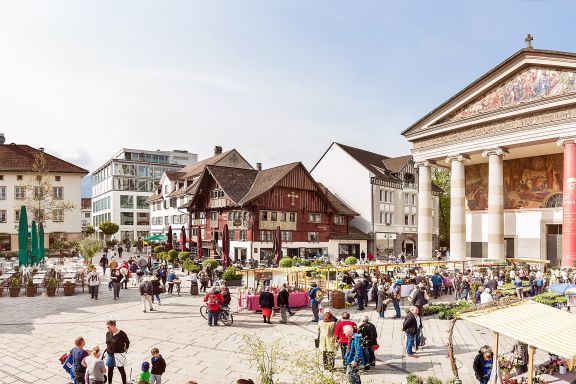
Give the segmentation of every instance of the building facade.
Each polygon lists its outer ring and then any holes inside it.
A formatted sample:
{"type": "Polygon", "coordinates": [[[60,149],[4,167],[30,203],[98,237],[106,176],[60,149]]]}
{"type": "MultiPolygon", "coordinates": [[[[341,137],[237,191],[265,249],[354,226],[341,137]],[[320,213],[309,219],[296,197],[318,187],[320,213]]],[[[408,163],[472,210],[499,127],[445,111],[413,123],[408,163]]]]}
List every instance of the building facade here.
{"type": "Polygon", "coordinates": [[[85,230],[87,226],[92,224],[91,214],[92,210],[92,207],[91,198],[81,198],[81,208],[80,206],[81,212],[81,230],[83,231],[85,230]]]}
{"type": "MultiPolygon", "coordinates": [[[[55,206],[60,202],[67,202],[74,206],[70,209],[55,209],[51,212],[42,214],[47,217],[44,222],[45,240],[45,247],[48,248],[55,238],[63,238],[67,240],[80,240],[82,235],[81,224],[81,180],[89,171],[44,152],[43,148],[34,148],[27,145],[17,144],[5,144],[4,135],[0,135],[0,251],[16,251],[18,247],[18,231],[19,215],[21,207],[29,196],[35,192],[32,188],[26,187],[34,184],[36,178],[33,165],[37,155],[42,154],[46,162],[46,182],[51,185],[51,196],[46,198],[55,202],[55,206]]],[[[30,208],[28,208],[28,218],[30,226],[33,219],[30,208]]]]}
{"type": "MultiPolygon", "coordinates": [[[[317,255],[322,255],[334,260],[352,255],[359,258],[361,249],[366,249],[366,235],[350,230],[349,223],[356,213],[328,192],[326,188],[316,183],[301,163],[294,163],[264,170],[244,169],[208,165],[198,182],[197,192],[188,204],[193,228],[195,217],[203,217],[204,223],[201,234],[202,247],[212,256],[218,257],[224,226],[228,226],[230,240],[230,257],[235,260],[253,259],[270,262],[274,256],[273,245],[274,233],[279,227],[282,241],[282,254],[288,256],[311,257],[317,255]]],[[[194,240],[198,241],[197,235],[194,240]]]]}
{"type": "MultiPolygon", "coordinates": [[[[311,171],[312,176],[318,180],[359,214],[350,224],[370,236],[368,249],[380,258],[390,254],[397,255],[404,251],[407,255],[418,255],[418,183],[419,177],[411,155],[392,158],[357,148],[333,142],[311,171]]],[[[434,247],[438,247],[439,220],[437,187],[433,186],[434,190],[431,204],[432,224],[432,239],[434,247]]],[[[426,256],[432,257],[431,251],[426,256]]]]}
{"type": "MultiPolygon", "coordinates": [[[[519,51],[491,70],[422,118],[402,133],[413,144],[413,154],[421,173],[426,175],[425,180],[420,179],[420,198],[430,201],[430,167],[435,163],[451,166],[451,216],[450,239],[451,257],[456,259],[475,258],[504,259],[509,257],[547,259],[554,265],[573,266],[576,256],[576,54],[528,48],[519,51]]],[[[419,227],[419,236],[429,236],[430,227],[419,227]]],[[[427,218],[427,212],[419,211],[420,220],[427,218]]]]}
{"type": "MultiPolygon", "coordinates": [[[[187,209],[183,208],[195,194],[198,179],[204,171],[207,165],[217,165],[247,169],[254,169],[234,148],[223,152],[221,146],[215,146],[214,155],[199,162],[187,166],[176,172],[165,172],[156,186],[155,193],[149,198],[151,223],[151,234],[167,234],[170,226],[172,228],[174,241],[180,240],[180,233],[183,227],[186,231],[187,239],[190,240],[189,223],[189,215],[187,209]]],[[[193,219],[195,225],[200,225],[204,218],[199,216],[193,219]]],[[[173,246],[179,246],[176,242],[173,246]]]]}
{"type": "Polygon", "coordinates": [[[103,234],[98,229],[99,224],[109,221],[119,224],[119,232],[115,235],[118,240],[127,238],[133,240],[146,236],[150,233],[150,209],[148,200],[155,187],[165,172],[173,172],[197,161],[197,155],[186,151],[151,151],[131,149],[122,149],[112,158],[92,173],[92,222],[98,236],[103,238],[103,234]]]}

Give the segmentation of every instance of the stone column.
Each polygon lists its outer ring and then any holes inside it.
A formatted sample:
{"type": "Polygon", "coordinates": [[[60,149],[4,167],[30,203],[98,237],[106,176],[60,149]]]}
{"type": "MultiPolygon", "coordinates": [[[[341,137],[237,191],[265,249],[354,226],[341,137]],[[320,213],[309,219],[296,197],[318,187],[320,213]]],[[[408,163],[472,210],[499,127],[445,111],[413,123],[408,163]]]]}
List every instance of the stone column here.
{"type": "Polygon", "coordinates": [[[460,154],[447,157],[446,162],[451,165],[451,180],[450,223],[450,256],[451,260],[466,260],[466,233],[465,210],[465,162],[469,160],[469,156],[465,154],[460,154]]]}
{"type": "Polygon", "coordinates": [[[487,157],[489,162],[488,193],[488,258],[492,259],[505,260],[504,225],[504,200],[503,177],[503,156],[509,152],[505,149],[497,146],[497,148],[485,150],[482,154],[483,157],[487,157]]]}
{"type": "Polygon", "coordinates": [[[576,260],[576,137],[569,137],[565,138],[560,138],[556,143],[564,147],[563,180],[563,215],[562,238],[562,258],[561,263],[562,267],[573,267],[576,260]]]}
{"type": "Polygon", "coordinates": [[[415,165],[418,169],[418,246],[418,259],[431,259],[432,257],[433,246],[432,237],[433,227],[432,212],[433,208],[431,176],[431,167],[434,163],[431,161],[416,162],[415,165]]]}

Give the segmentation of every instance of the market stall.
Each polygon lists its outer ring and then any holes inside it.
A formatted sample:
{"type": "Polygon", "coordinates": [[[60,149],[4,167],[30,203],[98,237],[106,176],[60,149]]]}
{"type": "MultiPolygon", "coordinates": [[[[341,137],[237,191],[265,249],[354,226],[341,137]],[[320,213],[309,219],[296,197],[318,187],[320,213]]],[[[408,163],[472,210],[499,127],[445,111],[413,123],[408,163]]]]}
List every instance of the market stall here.
{"type": "MultiPolygon", "coordinates": [[[[576,328],[573,324],[575,319],[573,314],[531,301],[512,299],[507,301],[495,302],[458,314],[449,327],[449,336],[448,349],[454,374],[458,378],[458,370],[455,363],[452,338],[454,326],[457,320],[465,320],[493,331],[494,335],[494,355],[498,357],[499,339],[500,335],[512,338],[528,345],[528,382],[533,383],[535,369],[534,360],[535,349],[546,351],[559,357],[566,363],[568,372],[572,370],[576,364],[576,328]]],[[[569,377],[563,377],[550,372],[550,376],[557,377],[555,383],[564,383],[569,382],[569,377]]],[[[495,384],[499,378],[498,364],[495,364],[496,370],[492,377],[495,384]]]]}
{"type": "MultiPolygon", "coordinates": [[[[308,296],[307,292],[300,292],[296,291],[289,294],[289,300],[288,300],[290,308],[295,308],[304,307],[308,306],[308,296]]],[[[239,298],[239,306],[242,306],[251,311],[257,311],[261,310],[259,302],[260,295],[256,294],[247,294],[244,301],[243,298],[239,298]]],[[[274,292],[274,298],[275,308],[278,309],[277,300],[278,294],[274,292]]]]}

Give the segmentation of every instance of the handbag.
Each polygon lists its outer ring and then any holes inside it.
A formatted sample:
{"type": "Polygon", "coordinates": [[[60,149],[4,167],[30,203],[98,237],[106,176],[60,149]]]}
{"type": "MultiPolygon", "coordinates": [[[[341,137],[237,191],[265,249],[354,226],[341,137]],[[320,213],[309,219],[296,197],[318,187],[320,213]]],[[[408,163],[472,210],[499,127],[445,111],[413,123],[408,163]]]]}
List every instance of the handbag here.
{"type": "Polygon", "coordinates": [[[387,299],[383,301],[383,305],[387,305],[392,302],[392,299],[387,299]]]}

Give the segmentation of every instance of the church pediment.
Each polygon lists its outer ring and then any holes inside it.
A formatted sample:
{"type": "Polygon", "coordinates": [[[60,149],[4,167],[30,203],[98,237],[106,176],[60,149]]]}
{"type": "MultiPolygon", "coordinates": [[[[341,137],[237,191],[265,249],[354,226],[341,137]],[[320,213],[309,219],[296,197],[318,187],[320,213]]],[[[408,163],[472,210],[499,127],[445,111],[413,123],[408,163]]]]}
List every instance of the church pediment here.
{"type": "Polygon", "coordinates": [[[523,49],[512,56],[429,113],[402,133],[411,141],[454,130],[461,130],[466,127],[519,116],[540,109],[554,108],[567,103],[576,103],[576,54],[545,50],[523,49]]]}

